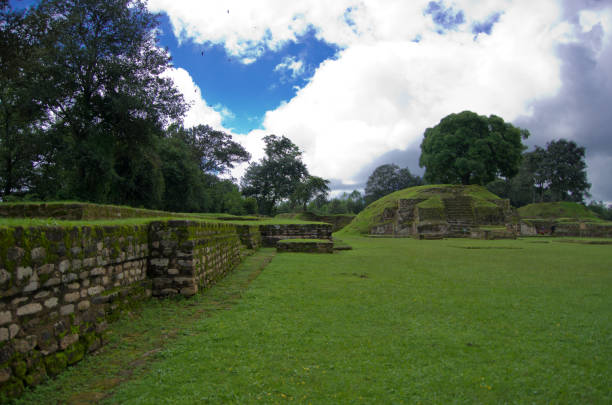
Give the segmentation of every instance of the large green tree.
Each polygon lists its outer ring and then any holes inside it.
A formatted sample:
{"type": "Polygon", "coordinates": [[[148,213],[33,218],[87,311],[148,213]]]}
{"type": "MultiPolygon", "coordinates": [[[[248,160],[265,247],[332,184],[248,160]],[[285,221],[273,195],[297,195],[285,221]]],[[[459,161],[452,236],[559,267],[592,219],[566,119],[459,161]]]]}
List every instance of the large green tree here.
{"type": "Polygon", "coordinates": [[[38,90],[35,85],[36,73],[34,66],[36,62],[36,37],[23,12],[13,12],[7,3],[0,4],[0,76],[0,194],[4,200],[12,194],[19,194],[30,188],[36,162],[40,161],[39,155],[41,138],[39,128],[45,120],[45,110],[36,99],[38,90]]]}
{"type": "Polygon", "coordinates": [[[585,156],[585,148],[577,145],[574,141],[570,141],[563,139],[552,141],[547,143],[544,158],[541,162],[540,166],[548,183],[548,187],[552,195],[553,201],[569,201],[582,202],[585,196],[589,196],[588,191],[591,185],[587,180],[585,156]]]}
{"type": "Polygon", "coordinates": [[[506,122],[501,118],[494,115],[487,117],[469,111],[465,111],[457,114],[451,114],[443,118],[438,125],[425,131],[424,138],[421,144],[420,166],[425,168],[425,180],[430,183],[473,184],[486,184],[498,177],[512,178],[517,172],[521,161],[521,153],[525,148],[521,141],[529,136],[528,130],[518,128],[506,122]]]}
{"type": "Polygon", "coordinates": [[[401,168],[395,164],[385,164],[376,168],[368,178],[365,190],[365,199],[368,204],[384,196],[396,191],[406,188],[423,184],[422,179],[418,176],[412,175],[408,168],[401,168]]]}
{"type": "Polygon", "coordinates": [[[38,83],[40,98],[53,120],[46,136],[55,138],[57,148],[53,149],[52,165],[63,167],[62,182],[55,186],[61,196],[101,202],[119,202],[136,205],[160,206],[163,193],[160,159],[155,152],[156,139],[163,134],[163,128],[171,121],[180,119],[186,110],[186,105],[170,79],[164,78],[162,74],[170,65],[170,58],[167,52],[157,46],[156,40],[157,18],[147,10],[146,4],[139,0],[42,0],[31,16],[31,24],[39,28],[40,51],[38,62],[40,74],[45,80],[38,83]]]}
{"type": "Polygon", "coordinates": [[[298,147],[291,140],[284,136],[269,135],[264,137],[265,147],[265,157],[258,162],[251,163],[247,169],[241,181],[241,189],[243,194],[248,197],[253,197],[257,200],[260,214],[273,214],[276,205],[284,199],[289,199],[301,183],[308,179],[309,173],[301,158],[302,154],[298,147]]]}

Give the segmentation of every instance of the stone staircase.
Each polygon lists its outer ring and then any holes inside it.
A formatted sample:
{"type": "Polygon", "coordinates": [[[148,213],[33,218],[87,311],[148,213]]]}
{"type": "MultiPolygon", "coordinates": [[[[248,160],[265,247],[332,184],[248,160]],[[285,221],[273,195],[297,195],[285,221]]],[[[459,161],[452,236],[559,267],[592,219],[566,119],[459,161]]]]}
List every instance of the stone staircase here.
{"type": "Polygon", "coordinates": [[[460,196],[455,196],[457,197],[443,199],[448,225],[449,223],[448,236],[462,237],[470,234],[471,229],[475,224],[474,212],[471,203],[471,198],[460,196]]]}

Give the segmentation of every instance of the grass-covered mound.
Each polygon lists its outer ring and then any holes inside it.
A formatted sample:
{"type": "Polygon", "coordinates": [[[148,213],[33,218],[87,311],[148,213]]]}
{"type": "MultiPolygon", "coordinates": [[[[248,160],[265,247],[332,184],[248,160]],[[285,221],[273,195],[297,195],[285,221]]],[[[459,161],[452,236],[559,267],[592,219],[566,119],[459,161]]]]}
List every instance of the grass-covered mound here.
{"type": "Polygon", "coordinates": [[[340,233],[353,234],[368,234],[371,228],[380,223],[382,217],[385,209],[392,209],[398,206],[398,200],[405,199],[417,199],[424,198],[425,200],[419,204],[419,208],[434,208],[443,209],[442,199],[447,198],[461,196],[474,198],[474,206],[486,207],[495,206],[491,201],[500,200],[500,198],[483,187],[476,185],[463,186],[457,185],[423,185],[400,190],[383,197],[367,206],[364,210],[355,217],[352,222],[343,229],[340,233]]]}
{"type": "Polygon", "coordinates": [[[304,221],[317,222],[321,222],[328,223],[332,225],[333,233],[340,230],[350,223],[355,216],[355,214],[341,214],[319,215],[315,213],[307,211],[308,212],[294,213],[285,213],[279,214],[274,218],[289,219],[295,219],[304,221]]]}
{"type": "Polygon", "coordinates": [[[596,222],[600,220],[595,214],[582,204],[571,202],[544,202],[540,203],[535,203],[524,206],[518,209],[519,216],[523,219],[565,219],[578,220],[590,222],[596,222]]]}

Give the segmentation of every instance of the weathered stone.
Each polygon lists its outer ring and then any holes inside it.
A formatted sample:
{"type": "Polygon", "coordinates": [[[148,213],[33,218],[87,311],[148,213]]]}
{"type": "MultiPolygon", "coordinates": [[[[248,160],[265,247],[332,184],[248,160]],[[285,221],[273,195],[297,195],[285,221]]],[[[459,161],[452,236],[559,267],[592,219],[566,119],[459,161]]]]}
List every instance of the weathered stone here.
{"type": "Polygon", "coordinates": [[[93,286],[88,289],[88,292],[90,296],[94,296],[99,294],[103,292],[105,290],[104,287],[100,286],[93,286]]]}
{"type": "Polygon", "coordinates": [[[19,325],[15,324],[11,324],[9,327],[9,334],[11,339],[15,338],[16,337],[20,330],[20,329],[19,325]]]}
{"type": "Polygon", "coordinates": [[[163,267],[166,267],[169,263],[169,259],[167,258],[156,258],[158,259],[153,259],[150,261],[151,265],[163,267]]]}
{"type": "Polygon", "coordinates": [[[3,342],[8,340],[9,338],[9,332],[8,328],[0,328],[0,342],[3,342]]]}
{"type": "Polygon", "coordinates": [[[26,278],[28,278],[32,276],[33,272],[32,268],[28,266],[29,267],[17,267],[17,280],[20,281],[26,278]]]}
{"type": "Polygon", "coordinates": [[[70,261],[68,260],[64,260],[59,263],[58,268],[61,273],[65,273],[70,267],[70,261]]]}
{"type": "Polygon", "coordinates": [[[71,283],[67,285],[68,289],[72,290],[76,290],[80,289],[81,286],[80,283],[76,282],[75,283],[71,283]]]}
{"type": "Polygon", "coordinates": [[[29,301],[29,298],[27,297],[19,297],[14,299],[13,299],[11,303],[13,306],[17,306],[25,302],[29,301]]]}
{"type": "Polygon", "coordinates": [[[170,268],[172,269],[168,269],[167,273],[170,275],[178,275],[180,273],[178,269],[174,268],[170,268]]]}
{"type": "Polygon", "coordinates": [[[194,287],[189,287],[183,288],[180,290],[180,294],[186,296],[192,296],[196,294],[198,290],[197,286],[192,286],[194,287]]]}
{"type": "Polygon", "coordinates": [[[26,293],[32,292],[38,290],[39,286],[39,282],[36,280],[32,281],[28,284],[28,285],[23,288],[23,292],[26,293]]]}
{"type": "Polygon", "coordinates": [[[46,256],[46,249],[43,247],[32,248],[30,255],[31,253],[31,259],[35,261],[41,260],[45,258],[46,256]]]}
{"type": "Polygon", "coordinates": [[[79,335],[77,334],[69,334],[60,339],[60,345],[59,345],[61,350],[65,350],[66,348],[79,340],[79,335]]]}
{"type": "Polygon", "coordinates": [[[11,274],[7,271],[4,269],[0,269],[0,284],[3,284],[7,282],[11,279],[11,274]]]}
{"type": "Polygon", "coordinates": [[[78,303],[77,308],[79,311],[83,311],[89,309],[91,304],[90,305],[90,301],[85,300],[78,303]]]}
{"type": "Polygon", "coordinates": [[[75,302],[76,301],[80,299],[80,292],[75,292],[73,293],[69,293],[64,295],[64,302],[69,303],[75,302]]]}
{"type": "Polygon", "coordinates": [[[12,313],[9,311],[4,311],[0,312],[0,325],[3,325],[11,322],[12,320],[12,313]]]}
{"type": "Polygon", "coordinates": [[[89,273],[88,271],[84,271],[80,273],[79,272],[79,276],[80,280],[84,281],[88,279],[89,275],[89,273]]]}
{"type": "Polygon", "coordinates": [[[62,275],[62,282],[65,283],[69,283],[78,279],[78,278],[77,274],[73,273],[67,273],[62,275]]]}
{"type": "Polygon", "coordinates": [[[44,306],[47,308],[52,308],[58,305],[58,298],[56,297],[52,297],[46,300],[45,299],[44,306]]]}
{"type": "Polygon", "coordinates": [[[24,252],[25,252],[23,248],[13,246],[13,247],[8,248],[7,251],[6,256],[9,261],[15,261],[19,260],[24,257],[24,252]]]}
{"type": "Polygon", "coordinates": [[[45,275],[50,274],[54,271],[55,267],[55,265],[51,263],[47,263],[42,265],[37,268],[37,273],[40,275],[45,275]]]}
{"type": "Polygon", "coordinates": [[[44,283],[43,286],[46,287],[51,287],[59,285],[61,282],[62,281],[58,278],[54,278],[56,277],[52,278],[51,278],[44,283]]]}
{"type": "Polygon", "coordinates": [[[48,290],[44,290],[39,292],[34,296],[35,301],[36,300],[48,297],[50,293],[48,290]]]}
{"type": "Polygon", "coordinates": [[[16,351],[20,353],[27,353],[31,351],[36,345],[37,341],[37,337],[33,335],[32,335],[22,339],[15,339],[14,342],[14,346],[16,351]]]}
{"type": "Polygon", "coordinates": [[[32,303],[25,305],[17,309],[17,316],[23,316],[35,314],[41,311],[42,310],[42,306],[38,303],[32,303]]]}
{"type": "Polygon", "coordinates": [[[60,308],[60,314],[63,316],[69,315],[73,313],[74,313],[74,305],[72,304],[67,304],[69,305],[65,305],[60,308]]]}

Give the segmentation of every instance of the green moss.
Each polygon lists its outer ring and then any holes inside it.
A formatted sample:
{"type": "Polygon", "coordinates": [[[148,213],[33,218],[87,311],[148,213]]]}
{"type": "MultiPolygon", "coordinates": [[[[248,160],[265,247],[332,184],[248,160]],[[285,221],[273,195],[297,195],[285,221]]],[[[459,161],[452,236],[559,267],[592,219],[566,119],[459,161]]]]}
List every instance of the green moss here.
{"type": "Polygon", "coordinates": [[[68,347],[64,352],[66,357],[67,363],[69,366],[81,360],[85,353],[85,348],[81,342],[76,342],[68,347]]]}
{"type": "Polygon", "coordinates": [[[418,208],[437,208],[444,209],[444,204],[440,196],[438,195],[434,195],[426,200],[419,203],[417,205],[418,208]]]}
{"type": "Polygon", "coordinates": [[[27,364],[23,361],[15,361],[12,366],[14,374],[15,375],[20,378],[24,378],[27,372],[27,364]]]}
{"type": "Polygon", "coordinates": [[[22,380],[13,377],[7,382],[3,384],[0,388],[0,402],[3,403],[11,399],[21,396],[24,391],[24,385],[22,380]]]}
{"type": "Polygon", "coordinates": [[[61,372],[66,368],[68,364],[66,354],[61,352],[47,356],[45,359],[45,363],[46,369],[48,374],[52,376],[58,375],[61,372]]]}

